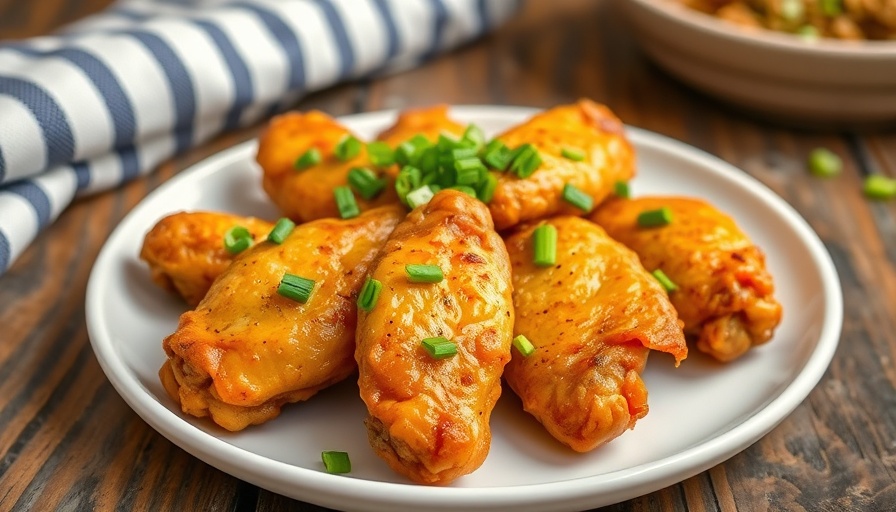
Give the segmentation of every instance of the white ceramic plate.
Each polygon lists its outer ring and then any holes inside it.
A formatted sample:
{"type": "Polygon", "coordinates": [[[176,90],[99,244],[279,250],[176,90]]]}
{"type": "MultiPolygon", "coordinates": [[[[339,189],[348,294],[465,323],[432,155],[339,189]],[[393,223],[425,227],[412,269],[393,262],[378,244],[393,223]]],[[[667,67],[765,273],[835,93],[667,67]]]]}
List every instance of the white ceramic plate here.
{"type": "MultiPolygon", "coordinates": [[[[521,411],[519,400],[507,390],[493,413],[493,444],[483,467],[445,488],[417,486],[395,475],[369,448],[362,420],[366,411],[351,380],[291,407],[271,423],[230,434],[207,422],[184,416],[164,391],[156,374],[164,359],[160,340],[175,329],[183,304],[151,283],[147,269],[137,256],[145,233],[163,216],[179,209],[206,209],[277,218],[260,187],[260,172],[254,163],[254,143],[239,145],[210,158],[167,182],[135,208],[112,234],[96,261],[87,290],[87,320],[91,341],[100,364],[117,391],[147,423],[188,452],[223,471],[277,493],[337,509],[366,510],[508,510],[523,511],[580,510],[618,502],[668,486],[711,467],[751,445],[787,416],[810,392],[827,368],[838,342],[842,319],[842,299],[835,268],[818,238],[792,208],[759,183],[724,162],[682,144],[633,127],[628,132],[639,154],[639,175],[633,182],[633,192],[703,196],[731,214],[765,251],[786,314],[773,340],[732,364],[721,366],[694,352],[677,370],[668,355],[654,354],[644,375],[650,394],[650,413],[631,431],[590,454],[575,454],[551,439],[531,417],[521,411]],[[354,469],[347,477],[324,473],[319,454],[324,449],[349,451],[354,469]]],[[[532,109],[492,107],[457,107],[452,111],[459,120],[474,121],[490,133],[527,118],[532,109]]],[[[392,122],[395,113],[385,112],[345,117],[344,123],[366,137],[392,122]]]]}

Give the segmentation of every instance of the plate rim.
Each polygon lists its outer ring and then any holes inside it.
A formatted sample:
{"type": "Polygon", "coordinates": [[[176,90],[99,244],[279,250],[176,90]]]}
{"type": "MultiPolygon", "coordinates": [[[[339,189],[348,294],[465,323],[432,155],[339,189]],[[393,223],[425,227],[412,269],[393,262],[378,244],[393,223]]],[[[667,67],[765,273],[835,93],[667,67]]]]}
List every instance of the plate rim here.
{"type": "MultiPolygon", "coordinates": [[[[138,415],[155,430],[192,455],[229,474],[275,492],[325,506],[392,510],[397,506],[433,507],[448,510],[458,507],[494,510],[511,506],[535,510],[566,510],[586,505],[598,495],[612,503],[649,493],[688,478],[726,460],[760,439],[788,416],[811,393],[826,371],[839,343],[843,318],[842,291],[836,269],[820,238],[794,208],[762,183],[718,157],[669,137],[636,127],[626,126],[627,137],[636,146],[649,146],[708,168],[759,196],[796,231],[823,277],[824,317],[816,344],[801,370],[782,390],[754,415],[709,440],[658,460],[607,473],[559,481],[515,486],[477,487],[429,487],[406,483],[386,482],[335,475],[278,461],[233,445],[186,422],[147,392],[121,357],[114,342],[105,335],[101,302],[105,268],[113,262],[114,248],[126,234],[126,228],[161,195],[181,182],[241,160],[256,147],[256,139],[243,142],[221,151],[188,167],[143,198],[121,221],[105,242],[90,273],[86,294],[85,313],[90,343],[104,373],[118,393],[138,415]]],[[[450,112],[460,118],[487,116],[525,117],[541,109],[493,105],[454,105],[450,112]]],[[[383,110],[339,117],[346,125],[385,122],[396,115],[397,110],[383,110]]]]}

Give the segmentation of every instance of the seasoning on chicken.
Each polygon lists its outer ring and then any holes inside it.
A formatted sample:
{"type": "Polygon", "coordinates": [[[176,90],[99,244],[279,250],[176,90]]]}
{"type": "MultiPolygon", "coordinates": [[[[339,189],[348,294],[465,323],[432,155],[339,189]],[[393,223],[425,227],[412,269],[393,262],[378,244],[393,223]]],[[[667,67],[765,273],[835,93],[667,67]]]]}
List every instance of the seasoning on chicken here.
{"type": "Polygon", "coordinates": [[[752,347],[769,341],[782,316],[782,307],[773,296],[774,288],[772,277],[766,269],[764,254],[737,226],[732,219],[704,201],[677,197],[645,197],[635,199],[610,201],[594,213],[591,218],[606,229],[610,235],[635,251],[648,271],[660,269],[678,288],[669,295],[683,322],[686,334],[695,338],[697,348],[723,362],[731,361],[743,355],[752,347]],[[668,224],[654,227],[643,227],[638,224],[639,215],[647,211],[657,211],[665,207],[671,219],[668,224]]]}
{"type": "Polygon", "coordinates": [[[562,216],[522,226],[506,239],[513,277],[513,298],[516,315],[514,334],[525,336],[535,348],[527,357],[517,349],[505,370],[505,379],[522,400],[525,410],[537,418],[553,437],[579,452],[590,451],[612,440],[634,426],[648,412],[647,389],[641,377],[650,349],[673,354],[677,363],[688,355],[680,321],[665,291],[653,277],[644,270],[634,253],[608,236],[599,226],[578,217],[562,216]],[[555,229],[556,237],[554,264],[548,264],[537,255],[534,238],[536,229],[555,229]]]}

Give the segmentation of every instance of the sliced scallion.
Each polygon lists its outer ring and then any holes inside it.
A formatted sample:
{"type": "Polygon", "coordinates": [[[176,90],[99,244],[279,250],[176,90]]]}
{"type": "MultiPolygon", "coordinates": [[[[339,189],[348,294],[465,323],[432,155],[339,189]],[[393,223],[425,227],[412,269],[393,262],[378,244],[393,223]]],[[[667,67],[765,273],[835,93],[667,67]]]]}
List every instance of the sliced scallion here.
{"type": "Polygon", "coordinates": [[[556,264],[557,241],[557,232],[556,227],[550,224],[542,224],[533,231],[533,263],[537,266],[544,267],[551,266],[556,264]]]}
{"type": "Polygon", "coordinates": [[[282,244],[295,227],[295,223],[291,220],[285,217],[279,219],[267,237],[269,241],[278,244],[282,244]]]}
{"type": "Polygon", "coordinates": [[[421,341],[421,345],[434,359],[443,359],[457,355],[457,344],[441,336],[439,337],[426,338],[421,341]]]}
{"type": "Polygon", "coordinates": [[[842,160],[839,155],[825,148],[816,148],[810,152],[808,160],[808,166],[810,171],[814,176],[821,177],[832,177],[841,173],[843,165],[842,160]]]}
{"type": "Polygon", "coordinates": [[[382,283],[375,279],[368,277],[365,282],[360,292],[357,303],[358,308],[368,312],[373,309],[377,302],[383,287],[382,283]]]}
{"type": "Polygon", "coordinates": [[[314,280],[309,279],[292,274],[286,273],[282,278],[277,290],[277,294],[304,304],[309,300],[315,284],[314,280]]]}
{"type": "Polygon", "coordinates": [[[652,272],[653,276],[661,285],[668,293],[678,290],[678,286],[660,269],[657,269],[652,272]]]}
{"type": "Polygon", "coordinates": [[[334,152],[337,158],[342,161],[346,161],[355,157],[359,154],[362,147],[362,142],[352,135],[351,134],[347,134],[338,142],[334,149],[334,152]]]}
{"type": "Polygon", "coordinates": [[[535,347],[529,339],[521,334],[513,338],[512,343],[513,347],[517,349],[521,355],[525,357],[529,357],[535,351],[535,347]]]}
{"type": "Polygon", "coordinates": [[[433,198],[434,194],[428,185],[424,185],[406,194],[406,199],[408,204],[412,209],[427,203],[433,198]]]}
{"type": "Polygon", "coordinates": [[[372,164],[379,167],[384,167],[389,166],[395,163],[395,157],[394,152],[390,146],[386,143],[381,141],[376,141],[367,144],[367,149],[368,155],[372,164]]]}
{"type": "Polygon", "coordinates": [[[328,473],[335,474],[340,474],[349,473],[351,470],[351,464],[349,456],[346,452],[338,451],[323,451],[321,454],[322,461],[328,473]]]}
{"type": "Polygon", "coordinates": [[[586,155],[584,151],[577,148],[573,148],[565,147],[561,149],[561,155],[565,158],[574,161],[584,161],[586,155]]]}
{"type": "Polygon", "coordinates": [[[354,218],[360,214],[360,210],[350,187],[346,186],[342,186],[334,188],[334,195],[338,211],[342,219],[354,218]]]}
{"type": "Polygon", "coordinates": [[[867,198],[878,200],[887,200],[896,198],[896,180],[882,175],[875,174],[867,177],[864,182],[863,187],[863,191],[867,198]]]}
{"type": "Polygon", "coordinates": [[[238,254],[251,246],[253,241],[252,236],[248,229],[242,226],[235,226],[226,231],[224,237],[224,246],[227,251],[232,254],[238,254]]]}
{"type": "Polygon", "coordinates": [[[370,200],[380,194],[386,185],[386,181],[377,177],[375,173],[368,169],[364,168],[353,168],[348,172],[347,180],[352,189],[360,195],[363,199],[370,200]]]}
{"type": "Polygon", "coordinates": [[[591,211],[593,204],[593,198],[572,184],[566,183],[562,191],[562,199],[583,211],[587,212],[591,211]]]}
{"type": "Polygon", "coordinates": [[[316,148],[311,148],[298,157],[293,166],[298,170],[304,170],[321,162],[322,158],[320,151],[316,148]]]}
{"type": "Polygon", "coordinates": [[[614,185],[614,192],[617,197],[627,199],[631,197],[630,186],[628,182],[622,181],[617,181],[614,185]]]}
{"type": "Polygon", "coordinates": [[[667,225],[671,223],[673,219],[672,211],[667,207],[663,207],[653,210],[647,210],[640,213],[637,218],[637,224],[641,227],[659,227],[667,225]]]}
{"type": "Polygon", "coordinates": [[[443,272],[438,265],[422,264],[407,264],[405,267],[406,273],[410,282],[417,283],[434,283],[441,282],[444,278],[443,272]]]}

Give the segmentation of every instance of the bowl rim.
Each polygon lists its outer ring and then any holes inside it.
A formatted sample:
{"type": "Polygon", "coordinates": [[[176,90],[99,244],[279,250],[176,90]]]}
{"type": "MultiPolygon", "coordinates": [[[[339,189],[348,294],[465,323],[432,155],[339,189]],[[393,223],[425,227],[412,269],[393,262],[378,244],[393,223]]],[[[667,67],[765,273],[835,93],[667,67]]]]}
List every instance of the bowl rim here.
{"type": "Polygon", "coordinates": [[[644,9],[719,37],[735,40],[743,44],[764,46],[769,49],[829,56],[833,54],[843,57],[855,58],[882,57],[896,57],[896,41],[878,40],[846,41],[829,38],[819,38],[808,42],[798,36],[769,29],[752,30],[730,30],[735,24],[725,22],[708,14],[687,7],[676,0],[620,0],[638,4],[644,9]]]}

